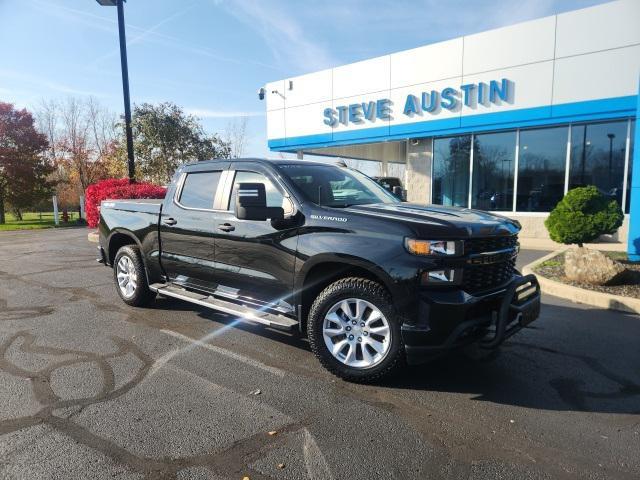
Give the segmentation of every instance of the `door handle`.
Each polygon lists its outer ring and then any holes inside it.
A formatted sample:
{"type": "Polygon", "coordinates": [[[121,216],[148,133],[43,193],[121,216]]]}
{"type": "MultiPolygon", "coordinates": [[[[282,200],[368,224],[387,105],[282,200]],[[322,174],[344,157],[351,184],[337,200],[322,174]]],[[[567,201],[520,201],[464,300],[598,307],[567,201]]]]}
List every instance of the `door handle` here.
{"type": "Polygon", "coordinates": [[[170,217],[163,220],[163,222],[167,225],[172,226],[176,224],[178,222],[173,218],[170,217]]]}
{"type": "Polygon", "coordinates": [[[218,229],[223,231],[228,232],[235,230],[235,227],[232,225],[228,223],[226,223],[218,225],[218,229]]]}

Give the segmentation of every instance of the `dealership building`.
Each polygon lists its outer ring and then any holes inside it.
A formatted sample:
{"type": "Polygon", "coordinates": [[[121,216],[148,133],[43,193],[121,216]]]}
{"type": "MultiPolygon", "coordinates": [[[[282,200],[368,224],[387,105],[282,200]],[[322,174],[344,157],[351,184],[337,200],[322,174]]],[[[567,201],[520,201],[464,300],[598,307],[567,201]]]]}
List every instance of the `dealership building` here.
{"type": "Polygon", "coordinates": [[[630,255],[640,260],[640,174],[640,154],[638,129],[640,76],[640,0],[620,0],[441,42],[266,84],[267,130],[268,144],[271,151],[296,153],[300,157],[322,155],[375,163],[379,175],[400,177],[406,187],[409,201],[485,209],[517,218],[523,226],[522,237],[549,238],[543,223],[548,213],[570,188],[592,184],[619,202],[625,213],[625,223],[612,240],[628,242],[630,255]]]}

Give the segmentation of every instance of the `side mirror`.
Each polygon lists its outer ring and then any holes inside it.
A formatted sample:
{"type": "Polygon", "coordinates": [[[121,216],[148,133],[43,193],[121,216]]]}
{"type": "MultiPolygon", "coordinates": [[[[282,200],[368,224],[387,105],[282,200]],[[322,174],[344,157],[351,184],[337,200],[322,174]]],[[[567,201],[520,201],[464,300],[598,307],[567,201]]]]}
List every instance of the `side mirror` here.
{"type": "Polygon", "coordinates": [[[400,186],[394,186],[392,192],[395,196],[403,201],[406,201],[407,195],[407,191],[400,186]]]}
{"type": "Polygon", "coordinates": [[[266,221],[267,219],[276,220],[282,220],[284,217],[284,211],[282,207],[267,207],[266,202],[266,192],[264,183],[240,183],[238,185],[235,208],[235,214],[238,219],[261,221],[266,221]]]}

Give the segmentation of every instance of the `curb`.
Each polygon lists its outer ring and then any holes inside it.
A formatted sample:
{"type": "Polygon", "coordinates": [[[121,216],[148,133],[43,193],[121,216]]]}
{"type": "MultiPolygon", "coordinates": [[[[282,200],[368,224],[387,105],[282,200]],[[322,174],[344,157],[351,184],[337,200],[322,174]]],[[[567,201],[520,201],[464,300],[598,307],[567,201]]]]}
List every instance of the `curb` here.
{"type": "Polygon", "coordinates": [[[542,291],[547,294],[563,298],[571,301],[575,303],[583,304],[605,309],[615,310],[629,313],[640,314],[640,299],[637,299],[585,289],[565,284],[545,277],[533,271],[536,266],[554,257],[568,249],[570,247],[566,247],[555,251],[523,267],[522,272],[525,274],[535,273],[542,291]]]}
{"type": "Polygon", "coordinates": [[[99,235],[97,230],[93,230],[88,233],[88,241],[94,243],[99,243],[99,235]]]}

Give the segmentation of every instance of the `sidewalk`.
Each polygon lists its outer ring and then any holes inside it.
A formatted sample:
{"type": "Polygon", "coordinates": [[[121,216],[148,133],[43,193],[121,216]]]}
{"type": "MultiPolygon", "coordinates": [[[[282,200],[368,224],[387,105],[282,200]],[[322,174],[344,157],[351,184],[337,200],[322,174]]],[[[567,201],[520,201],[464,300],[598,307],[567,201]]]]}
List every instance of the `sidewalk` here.
{"type": "MultiPolygon", "coordinates": [[[[552,251],[568,248],[568,246],[553,241],[549,239],[539,238],[532,238],[520,237],[519,240],[521,249],[541,250],[552,251]]],[[[627,247],[627,243],[615,242],[604,242],[600,243],[593,243],[585,244],[586,247],[593,249],[609,251],[626,251],[627,247]]]]}

